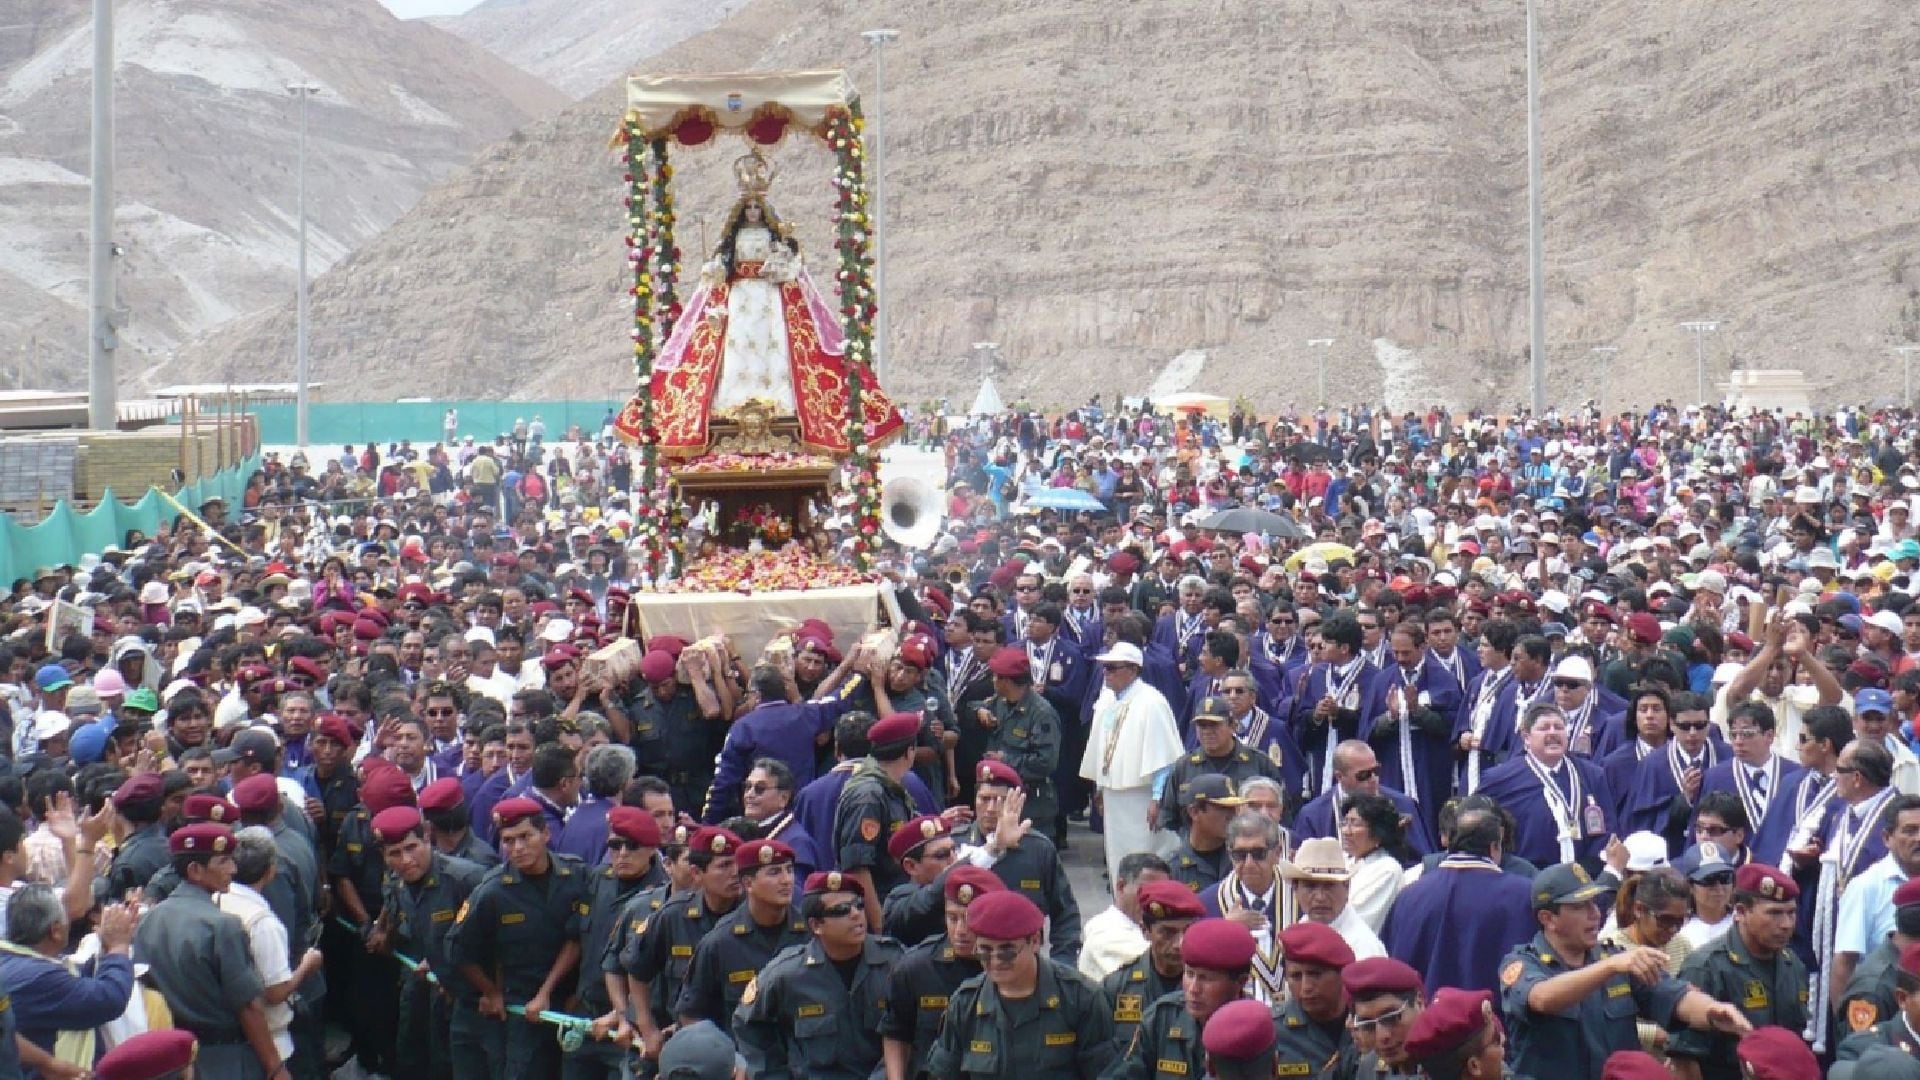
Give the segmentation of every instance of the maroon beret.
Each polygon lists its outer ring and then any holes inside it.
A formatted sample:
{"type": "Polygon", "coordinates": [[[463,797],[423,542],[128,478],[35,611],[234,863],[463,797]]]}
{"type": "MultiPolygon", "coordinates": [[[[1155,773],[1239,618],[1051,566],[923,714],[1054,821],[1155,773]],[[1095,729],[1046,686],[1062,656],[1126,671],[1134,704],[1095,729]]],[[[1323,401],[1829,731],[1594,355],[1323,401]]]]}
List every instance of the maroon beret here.
{"type": "Polygon", "coordinates": [[[743,842],[738,836],[729,830],[713,826],[707,826],[699,829],[689,838],[688,845],[691,851],[705,852],[718,857],[735,855],[743,842]]]}
{"type": "Polygon", "coordinates": [[[383,610],[379,608],[368,608],[360,613],[359,618],[373,622],[384,630],[391,626],[391,617],[383,610]]]}
{"type": "Polygon", "coordinates": [[[1238,922],[1223,918],[1205,918],[1188,927],[1182,939],[1181,955],[1184,965],[1218,971],[1236,971],[1249,967],[1257,946],[1251,931],[1238,922]]]}
{"type": "Polygon", "coordinates": [[[953,609],[953,602],[950,596],[942,589],[935,587],[929,587],[924,591],[927,605],[939,611],[943,616],[950,615],[953,609]]]}
{"type": "Polygon", "coordinates": [[[181,1029],[165,1029],[147,1032],[130,1037],[99,1058],[91,1072],[97,1080],[155,1080],[182,1072],[194,1063],[197,1053],[197,1039],[191,1032],[181,1029]]]}
{"type": "Polygon", "coordinates": [[[1022,781],[1017,771],[1002,761],[992,760],[985,760],[979,763],[976,778],[976,784],[998,784],[1017,789],[1023,786],[1022,781]]]}
{"type": "MultiPolygon", "coordinates": [[[[637,807],[621,805],[611,808],[606,816],[610,835],[615,835],[642,847],[659,847],[662,839],[659,823],[652,815],[637,807]]],[[[459,791],[458,781],[454,781],[456,792],[459,791]]]]}
{"type": "Polygon", "coordinates": [[[860,893],[859,883],[841,871],[817,871],[809,876],[804,883],[803,893],[810,894],[838,892],[860,893]]]}
{"type": "Polygon", "coordinates": [[[1660,640],[1661,634],[1660,624],[1654,616],[1645,612],[1635,612],[1625,617],[1625,627],[1630,638],[1641,644],[1655,644],[1660,640]]]}
{"type": "Polygon", "coordinates": [[[376,814],[392,806],[415,805],[417,800],[411,781],[405,773],[397,767],[389,765],[384,767],[367,770],[360,791],[362,802],[372,814],[376,814]]]}
{"type": "Polygon", "coordinates": [[[893,713],[881,719],[872,725],[868,732],[869,743],[875,751],[908,744],[917,739],[920,733],[922,720],[918,713],[893,713]]]}
{"type": "Polygon", "coordinates": [[[164,782],[158,773],[146,773],[133,776],[125,781],[116,789],[111,798],[116,807],[123,807],[130,804],[151,803],[159,803],[164,797],[164,782]]]}
{"type": "Polygon", "coordinates": [[[465,798],[465,793],[459,778],[447,777],[432,782],[419,790],[417,799],[420,810],[429,813],[441,813],[450,812],[461,806],[465,798]]]}
{"type": "Polygon", "coordinates": [[[288,669],[290,674],[302,675],[316,682],[324,682],[327,678],[327,673],[324,667],[317,661],[309,657],[300,656],[288,660],[288,669]]]}
{"type": "Polygon", "coordinates": [[[556,645],[545,653],[541,658],[541,666],[548,671],[552,671],[562,667],[578,658],[578,650],[564,645],[556,645]]]}
{"type": "Polygon", "coordinates": [[[1742,1074],[1750,1080],[1820,1080],[1821,1068],[1800,1033],[1776,1026],[1764,1026],[1755,1029],[1741,1039],[1736,1048],[1736,1055],[1743,1067],[1742,1074]]]}
{"type": "Polygon", "coordinates": [[[545,812],[539,802],[527,797],[516,797],[502,800],[495,805],[492,811],[492,816],[496,829],[502,829],[513,826],[525,821],[538,819],[544,822],[545,812]]]}
{"type": "Polygon", "coordinates": [[[1739,632],[1734,632],[1726,635],[1725,644],[1728,649],[1735,649],[1745,652],[1753,652],[1756,646],[1754,640],[1746,634],[1739,632]]]}
{"type": "Polygon", "coordinates": [[[169,852],[174,855],[231,854],[235,845],[234,835],[231,829],[224,825],[209,822],[186,825],[174,831],[169,837],[169,852]]]}
{"type": "Polygon", "coordinates": [[[209,822],[225,824],[238,820],[240,812],[234,804],[226,799],[216,795],[202,793],[189,795],[184,802],[183,815],[188,822],[209,822]]]}
{"type": "Polygon", "coordinates": [[[356,618],[353,624],[353,633],[355,638],[362,641],[369,641],[378,640],[385,630],[381,623],[366,617],[356,618]]]}
{"type": "Polygon", "coordinates": [[[741,844],[735,853],[737,866],[745,872],[760,868],[794,864],[796,856],[794,850],[787,845],[775,840],[757,839],[741,844]]]}
{"type": "Polygon", "coordinates": [[[1108,566],[1115,574],[1126,574],[1134,572],[1140,567],[1139,559],[1128,551],[1120,551],[1111,556],[1108,560],[1108,566]]]}
{"type": "Polygon", "coordinates": [[[1237,1063],[1250,1061],[1270,1052],[1277,1039],[1277,1029],[1270,1005],[1250,999],[1237,999],[1217,1008],[1206,1022],[1203,1035],[1203,1045],[1208,1054],[1216,1059],[1237,1063]]]}
{"type": "Polygon", "coordinates": [[[977,937],[997,941],[1017,941],[1039,933],[1044,925],[1044,915],[1033,902],[1018,892],[1007,890],[987,893],[976,898],[967,908],[966,917],[967,926],[977,937]]]}
{"type": "Polygon", "coordinates": [[[1348,994],[1358,1000],[1384,994],[1420,994],[1423,990],[1421,977],[1418,972],[1402,961],[1388,957],[1375,957],[1356,961],[1342,970],[1342,980],[1348,994]]]}
{"type": "Polygon", "coordinates": [[[1431,1058],[1439,1058],[1453,1053],[1491,1025],[1497,1024],[1492,993],[1484,990],[1471,991],[1448,987],[1437,990],[1432,1000],[1415,1020],[1403,1044],[1403,1053],[1416,1064],[1431,1058]]]}
{"type": "MultiPolygon", "coordinates": [[[[680,654],[687,646],[687,642],[677,636],[669,635],[657,635],[649,639],[648,644],[649,651],[656,650],[665,652],[677,659],[680,654]]],[[[826,636],[831,639],[831,630],[826,630],[826,636]]]]}
{"type": "Polygon", "coordinates": [[[1914,878],[1900,884],[1892,894],[1892,906],[1897,908],[1920,903],[1920,878],[1914,878]]]}
{"type": "Polygon", "coordinates": [[[372,835],[378,844],[392,844],[400,842],[408,835],[421,829],[423,820],[418,810],[408,806],[394,806],[382,811],[373,817],[371,824],[372,835]]]}
{"type": "Polygon", "coordinates": [[[988,667],[993,675],[1010,678],[1031,678],[1031,662],[1024,648],[1012,646],[998,648],[989,661],[988,667]]]}
{"type": "Polygon", "coordinates": [[[277,784],[273,776],[265,773],[259,773],[241,780],[232,789],[232,803],[243,813],[263,813],[280,808],[281,800],[277,784]]]}
{"type": "Polygon", "coordinates": [[[1736,869],[1734,885],[1737,891],[1752,893],[1767,901],[1779,902],[1796,901],[1801,891],[1793,878],[1775,867],[1759,863],[1748,863],[1736,869]]]}
{"type": "Polygon", "coordinates": [[[1205,909],[1192,889],[1177,881],[1161,880],[1141,885],[1137,893],[1141,922],[1146,924],[1169,919],[1197,919],[1205,917],[1205,909]]]}
{"type": "Polygon", "coordinates": [[[351,747],[357,744],[358,740],[355,736],[350,722],[339,714],[327,713],[318,718],[313,727],[314,733],[336,741],[344,747],[351,747]]]}
{"type": "Polygon", "coordinates": [[[990,870],[968,864],[957,865],[946,873],[944,885],[945,899],[965,906],[971,904],[976,897],[990,892],[1005,891],[1006,885],[990,870]]]}
{"type": "Polygon", "coordinates": [[[896,655],[899,660],[923,671],[931,667],[936,657],[937,649],[932,638],[925,634],[916,633],[908,636],[900,643],[896,655]]]}
{"type": "Polygon", "coordinates": [[[1278,939],[1284,953],[1285,960],[1329,968],[1341,969],[1355,962],[1352,950],[1338,932],[1321,923],[1302,921],[1281,932],[1278,939]]]}
{"type": "Polygon", "coordinates": [[[891,835],[887,843],[888,854],[897,862],[915,854],[919,848],[931,841],[949,834],[949,829],[938,815],[923,815],[907,821],[891,835]]]}
{"type": "Polygon", "coordinates": [[[244,686],[256,682],[273,677],[274,673],[272,668],[262,664],[249,664],[241,667],[235,674],[236,683],[244,686]]]}
{"type": "Polygon", "coordinates": [[[1602,1080],[1672,1080],[1672,1073],[1653,1056],[1641,1050],[1621,1050],[1613,1053],[1605,1061],[1602,1073],[1602,1080]]]}
{"type": "Polygon", "coordinates": [[[662,650],[655,649],[643,655],[639,668],[642,679],[649,683],[659,683],[674,678],[676,661],[674,656],[662,650]]]}

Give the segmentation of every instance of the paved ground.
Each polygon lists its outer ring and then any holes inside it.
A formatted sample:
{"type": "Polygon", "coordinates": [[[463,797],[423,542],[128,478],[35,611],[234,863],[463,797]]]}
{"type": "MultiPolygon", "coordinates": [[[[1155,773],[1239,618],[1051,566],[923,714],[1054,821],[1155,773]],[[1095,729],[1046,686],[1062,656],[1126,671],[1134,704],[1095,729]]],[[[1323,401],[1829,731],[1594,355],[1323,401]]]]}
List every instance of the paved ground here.
{"type": "Polygon", "coordinates": [[[1083,824],[1072,824],[1070,828],[1067,850],[1061,855],[1079,907],[1083,923],[1111,905],[1111,889],[1106,880],[1106,857],[1103,837],[1092,833],[1083,824]]]}

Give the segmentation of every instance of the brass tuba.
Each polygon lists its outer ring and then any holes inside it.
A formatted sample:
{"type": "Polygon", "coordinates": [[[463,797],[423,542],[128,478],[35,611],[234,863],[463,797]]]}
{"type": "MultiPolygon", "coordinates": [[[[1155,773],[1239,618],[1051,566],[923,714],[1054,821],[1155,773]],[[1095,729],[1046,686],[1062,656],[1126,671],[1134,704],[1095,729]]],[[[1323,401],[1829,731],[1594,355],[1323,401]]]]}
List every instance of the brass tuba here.
{"type": "Polygon", "coordinates": [[[901,477],[888,482],[882,490],[881,523],[883,532],[903,548],[913,550],[925,548],[936,539],[944,516],[944,496],[925,480],[915,477],[901,477]]]}

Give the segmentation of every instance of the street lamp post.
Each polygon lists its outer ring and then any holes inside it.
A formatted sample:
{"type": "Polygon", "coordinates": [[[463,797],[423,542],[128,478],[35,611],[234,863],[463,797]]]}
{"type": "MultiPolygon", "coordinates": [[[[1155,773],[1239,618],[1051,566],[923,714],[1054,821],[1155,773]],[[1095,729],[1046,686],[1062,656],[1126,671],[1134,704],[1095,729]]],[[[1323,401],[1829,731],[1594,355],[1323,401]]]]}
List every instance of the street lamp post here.
{"type": "Polygon", "coordinates": [[[319,86],[308,83],[289,83],[286,90],[299,99],[298,174],[298,224],[296,362],[296,443],[303,448],[309,445],[309,385],[307,237],[306,170],[307,107],[308,98],[322,90],[319,86]]]}
{"type": "Polygon", "coordinates": [[[973,343],[972,347],[979,362],[983,384],[990,378],[994,354],[999,347],[997,342],[983,341],[973,343]]]}
{"type": "Polygon", "coordinates": [[[872,225],[876,256],[875,281],[877,316],[876,322],[875,361],[876,379],[885,377],[890,359],[889,333],[890,325],[890,306],[887,301],[887,269],[885,213],[886,207],[884,115],[884,52],[899,36],[899,30],[882,28],[864,31],[861,35],[873,50],[875,65],[872,153],[873,192],[872,225]]]}
{"type": "Polygon", "coordinates": [[[1526,0],[1527,141],[1528,167],[1529,265],[1529,304],[1531,371],[1531,404],[1534,415],[1544,414],[1546,406],[1546,326],[1545,322],[1542,190],[1542,163],[1538,85],[1538,57],[1535,1],[1526,0]]]}
{"type": "Polygon", "coordinates": [[[1706,334],[1716,332],[1718,328],[1718,320],[1695,320],[1681,323],[1681,328],[1693,333],[1696,338],[1696,350],[1698,394],[1698,404],[1704,406],[1707,402],[1706,361],[1704,351],[1704,339],[1706,334]]]}
{"type": "Polygon", "coordinates": [[[1332,338],[1316,338],[1306,340],[1306,345],[1311,349],[1317,349],[1317,375],[1318,405],[1325,408],[1328,403],[1326,384],[1327,356],[1334,341],[1332,338]]]}
{"type": "Polygon", "coordinates": [[[92,7],[94,45],[91,96],[91,142],[88,353],[89,357],[89,428],[113,431],[117,426],[117,376],[114,352],[117,348],[113,227],[114,185],[113,77],[115,62],[112,0],[94,0],[92,7]]]}
{"type": "Polygon", "coordinates": [[[1590,353],[1596,357],[1600,375],[1600,388],[1596,408],[1605,416],[1606,394],[1611,363],[1619,348],[1612,346],[1599,346],[1590,349],[1590,353]]]}
{"type": "Polygon", "coordinates": [[[1892,350],[1902,355],[1904,364],[1903,393],[1902,405],[1906,407],[1911,407],[1913,400],[1912,361],[1913,353],[1920,350],[1920,345],[1910,345],[1894,346],[1892,350]]]}

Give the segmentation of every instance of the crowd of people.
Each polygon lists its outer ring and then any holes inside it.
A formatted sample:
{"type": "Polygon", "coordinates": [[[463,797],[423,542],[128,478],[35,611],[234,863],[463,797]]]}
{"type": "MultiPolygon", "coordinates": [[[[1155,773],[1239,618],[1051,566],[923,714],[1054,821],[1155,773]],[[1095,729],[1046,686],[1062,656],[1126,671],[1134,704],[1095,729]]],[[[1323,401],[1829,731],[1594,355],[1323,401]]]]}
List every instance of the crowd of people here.
{"type": "MultiPolygon", "coordinates": [[[[645,636],[630,601],[652,583],[633,548],[632,455],[599,432],[520,430],[490,439],[269,457],[243,499],[14,584],[0,656],[0,1077],[324,1077],[351,1058],[362,1074],[446,1077],[1384,1077],[1793,1077],[1920,1071],[1920,669],[1914,414],[1849,408],[1812,418],[1667,407],[1643,413],[1176,415],[1098,398],[1065,414],[913,419],[907,436],[947,457],[946,519],[935,540],[914,551],[887,544],[872,572],[900,624],[862,637],[810,618],[753,656],[725,637],[645,636]],[[1110,897],[1075,896],[1062,856],[1076,847],[1105,867],[1110,897]],[[1101,510],[1041,510],[1056,488],[1084,491],[1101,510]]],[[[829,517],[793,542],[844,552],[850,523],[829,517]]]]}

